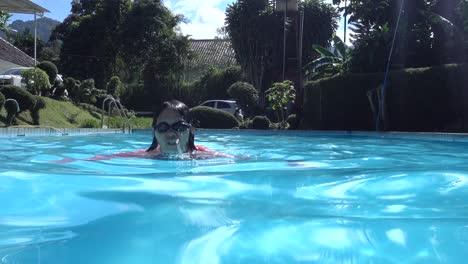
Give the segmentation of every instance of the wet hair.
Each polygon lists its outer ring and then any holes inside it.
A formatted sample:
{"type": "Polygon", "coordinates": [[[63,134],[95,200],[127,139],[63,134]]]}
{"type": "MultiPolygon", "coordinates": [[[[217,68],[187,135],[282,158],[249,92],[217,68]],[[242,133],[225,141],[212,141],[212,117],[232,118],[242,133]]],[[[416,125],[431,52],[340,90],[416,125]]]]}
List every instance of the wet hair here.
{"type": "MultiPolygon", "coordinates": [[[[191,125],[191,117],[189,109],[185,104],[177,100],[171,100],[169,101],[165,101],[162,105],[162,107],[158,110],[160,111],[155,111],[153,117],[153,127],[156,125],[157,119],[162,112],[167,109],[173,110],[180,114],[185,122],[191,125]]],[[[194,135],[190,129],[189,131],[189,135],[188,150],[190,151],[197,150],[197,149],[194,143],[194,135]]],[[[147,152],[155,150],[158,146],[158,143],[156,137],[153,132],[153,140],[151,146],[146,150],[147,152]]]]}

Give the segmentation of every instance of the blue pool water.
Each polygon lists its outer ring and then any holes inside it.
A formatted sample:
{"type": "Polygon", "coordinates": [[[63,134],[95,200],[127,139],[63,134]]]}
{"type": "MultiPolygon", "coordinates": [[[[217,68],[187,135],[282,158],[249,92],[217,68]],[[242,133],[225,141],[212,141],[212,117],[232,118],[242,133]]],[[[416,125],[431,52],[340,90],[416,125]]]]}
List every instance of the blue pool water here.
{"type": "Polygon", "coordinates": [[[247,155],[251,158],[226,158],[207,160],[152,160],[132,158],[117,158],[99,161],[78,161],[62,164],[48,163],[65,158],[85,159],[98,154],[109,154],[147,148],[151,139],[150,134],[44,137],[0,138],[0,263],[98,263],[102,264],[137,263],[465,263],[468,254],[468,162],[467,143],[369,136],[312,135],[241,133],[203,131],[197,134],[197,142],[214,150],[237,155],[247,155]]]}

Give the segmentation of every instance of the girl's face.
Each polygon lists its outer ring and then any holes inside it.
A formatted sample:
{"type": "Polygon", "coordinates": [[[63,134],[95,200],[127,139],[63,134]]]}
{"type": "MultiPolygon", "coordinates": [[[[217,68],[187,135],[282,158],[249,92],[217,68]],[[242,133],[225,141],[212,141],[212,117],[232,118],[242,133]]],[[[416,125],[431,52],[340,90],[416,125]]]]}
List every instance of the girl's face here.
{"type": "Polygon", "coordinates": [[[157,119],[156,125],[154,127],[154,133],[156,138],[158,142],[162,153],[173,154],[187,153],[189,149],[188,146],[190,131],[192,129],[185,121],[183,117],[177,111],[167,108],[161,112],[157,119]]]}

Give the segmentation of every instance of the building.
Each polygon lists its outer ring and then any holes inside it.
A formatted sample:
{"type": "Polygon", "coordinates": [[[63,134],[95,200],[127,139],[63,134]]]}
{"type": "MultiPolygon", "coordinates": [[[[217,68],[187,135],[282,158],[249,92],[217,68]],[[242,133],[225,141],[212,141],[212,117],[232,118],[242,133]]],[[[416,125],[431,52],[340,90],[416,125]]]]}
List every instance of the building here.
{"type": "Polygon", "coordinates": [[[202,40],[190,40],[190,49],[194,54],[193,58],[185,62],[184,76],[184,80],[188,82],[198,80],[209,67],[225,68],[239,65],[235,57],[235,53],[231,45],[230,40],[220,39],[206,39],[202,40]]]}
{"type": "MultiPolygon", "coordinates": [[[[34,53],[33,66],[35,65],[36,59],[36,37],[37,39],[36,32],[36,18],[39,14],[39,16],[43,16],[45,12],[49,12],[48,10],[36,4],[29,0],[0,0],[0,10],[5,11],[11,13],[32,14],[34,17],[34,40],[35,38],[34,47],[34,53]]],[[[22,65],[21,63],[27,62],[22,60],[12,61],[10,60],[14,59],[19,58],[16,53],[12,55],[8,54],[0,54],[0,56],[8,58],[6,61],[12,63],[22,66],[31,66],[29,65],[22,65]]],[[[12,50],[5,45],[6,51],[12,50]]]]}
{"type": "Polygon", "coordinates": [[[30,67],[34,66],[34,59],[25,53],[14,46],[4,39],[0,37],[0,72],[4,72],[6,70],[10,68],[21,67],[30,67]]]}

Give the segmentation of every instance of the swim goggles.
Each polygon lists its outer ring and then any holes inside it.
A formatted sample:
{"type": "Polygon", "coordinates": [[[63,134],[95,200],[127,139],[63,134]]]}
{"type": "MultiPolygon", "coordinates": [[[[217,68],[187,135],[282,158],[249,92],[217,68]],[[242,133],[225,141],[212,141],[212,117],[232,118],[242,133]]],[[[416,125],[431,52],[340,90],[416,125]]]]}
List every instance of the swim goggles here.
{"type": "Polygon", "coordinates": [[[179,121],[175,123],[174,123],[171,125],[165,122],[162,122],[154,126],[153,129],[159,133],[164,133],[168,131],[168,130],[172,128],[175,131],[179,132],[183,132],[189,129],[191,125],[183,121],[179,121]]]}

